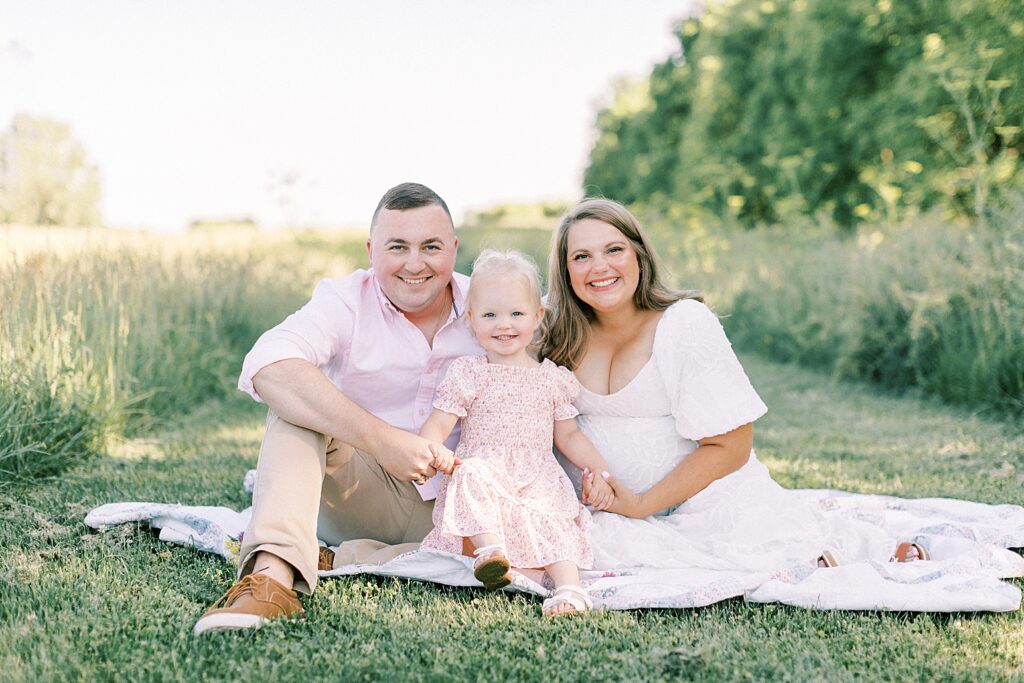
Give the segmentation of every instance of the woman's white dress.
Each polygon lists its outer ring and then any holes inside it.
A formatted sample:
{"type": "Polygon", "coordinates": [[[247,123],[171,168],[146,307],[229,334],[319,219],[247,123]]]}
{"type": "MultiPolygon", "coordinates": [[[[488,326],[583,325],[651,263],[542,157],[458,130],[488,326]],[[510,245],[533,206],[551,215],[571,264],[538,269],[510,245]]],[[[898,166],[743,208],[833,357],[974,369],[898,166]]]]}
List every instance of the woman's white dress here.
{"type": "MultiPolygon", "coordinates": [[[[924,569],[966,571],[988,579],[1024,575],[1024,558],[1005,548],[1024,545],[1024,510],[1017,505],[993,506],[950,500],[910,500],[819,491],[790,491],[777,484],[752,450],[749,461],[737,471],[717,481],[672,510],[642,520],[604,512],[594,512],[591,532],[597,569],[629,574],[639,568],[711,571],[690,576],[731,576],[719,598],[743,593],[775,600],[771,586],[805,584],[808,577],[849,585],[851,567],[869,568],[874,575],[862,588],[875,591],[874,579],[918,577],[924,569]],[[917,541],[929,551],[934,561],[895,566],[887,562],[900,541],[917,541]],[[817,570],[817,558],[827,548],[848,568],[817,570]]],[[[715,315],[699,301],[683,300],[669,308],[658,323],[651,359],[628,385],[610,395],[598,395],[584,388],[576,402],[579,426],[608,461],[611,472],[634,491],[642,494],[697,449],[699,439],[721,434],[760,418],[767,410],[740,365],[715,315]]]]}

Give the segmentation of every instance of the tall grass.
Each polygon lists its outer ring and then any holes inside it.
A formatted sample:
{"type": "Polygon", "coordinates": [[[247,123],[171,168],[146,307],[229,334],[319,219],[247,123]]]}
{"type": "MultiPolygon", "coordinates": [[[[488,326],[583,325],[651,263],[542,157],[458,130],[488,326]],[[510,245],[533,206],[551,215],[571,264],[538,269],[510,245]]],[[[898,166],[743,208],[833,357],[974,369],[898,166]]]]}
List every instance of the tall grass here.
{"type": "MultiPolygon", "coordinates": [[[[101,449],[108,435],[144,432],[155,422],[185,413],[208,400],[231,395],[242,357],[258,336],[304,302],[317,279],[367,265],[363,233],[210,233],[174,238],[101,232],[0,230],[10,258],[0,266],[0,482],[52,474],[101,449]]],[[[852,238],[838,238],[834,230],[809,224],[745,231],[674,208],[640,212],[676,285],[704,290],[737,346],[900,390],[915,389],[951,402],[1011,415],[1024,414],[1024,225],[1010,214],[986,227],[924,220],[912,226],[875,226],[852,238]]],[[[520,248],[546,264],[549,230],[476,228],[460,231],[459,270],[465,272],[483,247],[520,248]]]]}
{"type": "Polygon", "coordinates": [[[76,249],[16,253],[10,264],[0,270],[0,449],[0,482],[52,474],[101,448],[107,435],[143,432],[154,423],[189,411],[205,401],[232,393],[242,356],[261,333],[303,303],[316,279],[331,271],[340,275],[350,270],[348,259],[327,247],[314,250],[298,246],[299,236],[247,236],[246,245],[220,237],[168,238],[153,236],[143,243],[124,246],[122,237],[112,236],[110,245],[92,242],[76,249]]]}
{"type": "Polygon", "coordinates": [[[654,218],[656,237],[679,281],[705,289],[719,313],[727,314],[724,323],[734,344],[783,360],[831,370],[839,377],[861,379],[893,389],[915,389],[951,403],[977,407],[1006,416],[1024,413],[1024,224],[1009,213],[987,226],[924,219],[910,226],[872,226],[852,238],[841,238],[832,230],[805,225],[747,231],[705,228],[695,220],[685,230],[670,230],[665,216],[654,218]]]}

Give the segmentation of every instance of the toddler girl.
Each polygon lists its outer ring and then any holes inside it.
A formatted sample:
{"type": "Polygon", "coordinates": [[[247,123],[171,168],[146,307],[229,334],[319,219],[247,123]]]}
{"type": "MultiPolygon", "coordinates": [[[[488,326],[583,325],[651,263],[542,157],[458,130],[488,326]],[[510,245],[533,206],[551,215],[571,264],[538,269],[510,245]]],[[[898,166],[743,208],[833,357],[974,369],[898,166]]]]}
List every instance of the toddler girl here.
{"type": "MultiPolygon", "coordinates": [[[[486,356],[462,357],[453,362],[437,391],[433,411],[419,433],[431,441],[442,442],[462,417],[461,439],[455,454],[457,465],[447,464],[433,512],[434,527],[420,546],[460,554],[473,547],[475,577],[491,590],[511,583],[510,568],[544,568],[554,584],[553,596],[543,602],[545,616],[587,612],[592,604],[580,584],[578,568],[592,566],[592,552],[585,533],[591,517],[578,500],[569,480],[552,455],[552,440],[575,465],[597,473],[608,470],[605,461],[576,426],[573,404],[580,387],[572,372],[547,360],[541,364],[527,353],[543,315],[537,266],[522,253],[485,250],[473,264],[467,315],[486,356]]],[[[587,499],[597,509],[605,509],[612,503],[613,491],[603,479],[596,477],[587,499]]]]}

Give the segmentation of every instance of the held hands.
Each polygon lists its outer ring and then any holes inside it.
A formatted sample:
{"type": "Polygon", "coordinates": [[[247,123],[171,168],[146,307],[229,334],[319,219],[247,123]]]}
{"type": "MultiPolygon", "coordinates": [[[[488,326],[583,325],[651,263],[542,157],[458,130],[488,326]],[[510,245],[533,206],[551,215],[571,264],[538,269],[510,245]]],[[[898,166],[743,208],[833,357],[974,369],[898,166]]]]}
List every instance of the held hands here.
{"type": "Polygon", "coordinates": [[[399,481],[408,481],[422,484],[435,475],[438,470],[444,471],[444,466],[451,468],[455,462],[452,452],[441,444],[435,444],[417,435],[394,428],[389,438],[374,455],[384,470],[399,481]],[[435,463],[442,466],[435,468],[435,463]]]}
{"type": "Polygon", "coordinates": [[[583,502],[592,504],[596,509],[614,513],[629,517],[640,518],[646,516],[643,512],[643,497],[635,493],[625,485],[604,471],[598,476],[588,468],[583,471],[583,502]],[[604,507],[599,507],[598,498],[601,494],[602,487],[607,487],[611,492],[611,497],[599,499],[604,503],[604,507]]]}
{"type": "Polygon", "coordinates": [[[454,457],[454,453],[441,443],[430,443],[429,447],[434,456],[431,466],[437,471],[450,475],[456,466],[462,462],[454,457]]]}
{"type": "Polygon", "coordinates": [[[606,477],[611,476],[606,472],[602,472],[601,476],[597,476],[588,468],[583,469],[583,502],[590,505],[596,510],[603,511],[608,509],[614,501],[615,496],[615,492],[609,484],[606,477]]]}

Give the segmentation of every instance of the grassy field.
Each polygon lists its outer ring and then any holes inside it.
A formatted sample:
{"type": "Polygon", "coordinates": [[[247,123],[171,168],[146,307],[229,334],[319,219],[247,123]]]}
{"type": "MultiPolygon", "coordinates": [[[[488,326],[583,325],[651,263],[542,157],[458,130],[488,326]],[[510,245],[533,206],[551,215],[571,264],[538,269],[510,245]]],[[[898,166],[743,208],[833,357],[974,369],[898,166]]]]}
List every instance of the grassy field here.
{"type": "MultiPolygon", "coordinates": [[[[138,500],[245,507],[242,474],[255,464],[263,417],[258,406],[240,396],[211,403],[143,438],[119,441],[102,454],[54,478],[0,492],[0,680],[586,680],[590,681],[733,680],[1024,680],[1024,612],[985,614],[825,613],[735,600],[702,609],[601,613],[570,620],[542,621],[539,600],[370,577],[330,580],[305,603],[307,619],[269,626],[253,634],[219,634],[197,640],[190,635],[193,622],[232,581],[233,568],[218,558],[159,542],[153,534],[131,525],[101,534],[86,530],[81,521],[88,509],[104,502],[138,500]]],[[[1024,503],[1024,436],[1008,427],[930,403],[883,394],[860,385],[837,384],[822,374],[749,356],[743,360],[771,410],[756,427],[757,451],[776,477],[787,486],[830,487],[907,496],[958,496],[986,502],[1024,503]]]]}
{"type": "MultiPolygon", "coordinates": [[[[242,474],[255,463],[264,418],[259,407],[232,389],[241,358],[258,334],[305,301],[316,279],[366,265],[362,233],[217,231],[162,237],[131,233],[0,228],[0,517],[0,680],[638,680],[1024,680],[1024,615],[933,615],[825,613],[734,600],[705,609],[596,614],[569,621],[541,621],[539,600],[368,577],[332,580],[305,602],[308,618],[248,634],[192,639],[191,624],[232,581],[233,568],[214,557],[162,543],[150,532],[132,526],[97,535],[81,524],[87,510],[105,502],[137,500],[245,507],[242,474]]],[[[773,233],[728,233],[651,217],[656,239],[679,285],[703,287],[724,320],[731,334],[769,352],[827,368],[826,374],[746,355],[748,370],[772,411],[756,426],[758,454],[782,484],[911,496],[956,496],[986,502],[1024,503],[1024,437],[1019,420],[991,421],[968,412],[860,385],[836,383],[837,370],[835,356],[816,358],[823,348],[874,359],[871,344],[855,346],[846,335],[874,329],[878,340],[899,339],[902,328],[979,342],[960,356],[977,367],[948,377],[1005,377],[1005,396],[1017,396],[1020,250],[1009,231],[985,243],[980,256],[963,246],[980,244],[967,232],[950,242],[943,226],[862,243],[811,235],[790,248],[773,233]],[[846,292],[891,290],[879,321],[868,320],[846,292]],[[970,301],[992,301],[1001,318],[963,317],[964,327],[952,329],[928,311],[986,311],[970,301]],[[965,284],[969,305],[951,306],[957,283],[965,284]],[[922,255],[909,269],[894,270],[908,252],[922,255]],[[984,287],[966,271],[980,263],[984,287]],[[985,336],[994,319],[1005,333],[985,336]]],[[[464,273],[480,248],[516,246],[545,261],[547,230],[463,230],[459,266],[464,273]]]]}

